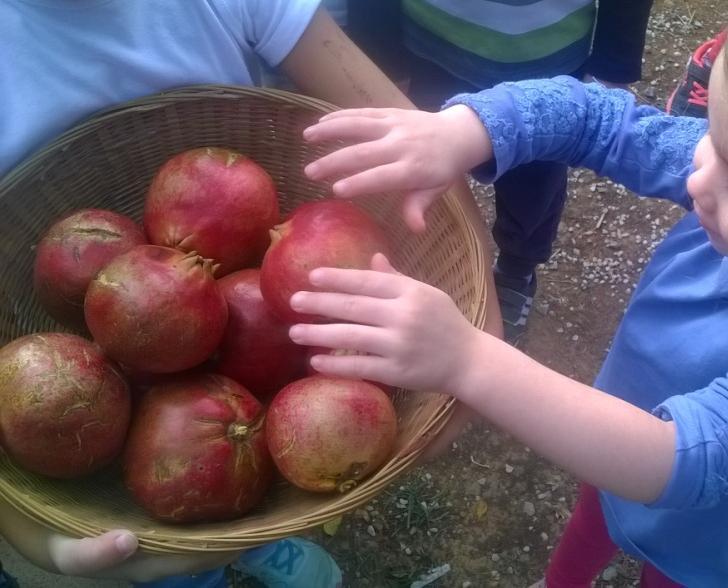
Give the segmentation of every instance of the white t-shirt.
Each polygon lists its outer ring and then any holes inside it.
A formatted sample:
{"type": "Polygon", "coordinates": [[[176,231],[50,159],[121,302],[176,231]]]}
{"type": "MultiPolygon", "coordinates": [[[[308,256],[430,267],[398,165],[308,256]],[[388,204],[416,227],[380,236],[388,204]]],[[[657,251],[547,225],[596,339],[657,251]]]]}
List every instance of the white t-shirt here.
{"type": "Polygon", "coordinates": [[[258,81],[257,64],[258,56],[273,67],[285,58],[304,32],[319,4],[319,0],[0,0],[0,177],[33,152],[72,126],[95,112],[128,100],[183,85],[210,83],[253,85],[258,81]]]}

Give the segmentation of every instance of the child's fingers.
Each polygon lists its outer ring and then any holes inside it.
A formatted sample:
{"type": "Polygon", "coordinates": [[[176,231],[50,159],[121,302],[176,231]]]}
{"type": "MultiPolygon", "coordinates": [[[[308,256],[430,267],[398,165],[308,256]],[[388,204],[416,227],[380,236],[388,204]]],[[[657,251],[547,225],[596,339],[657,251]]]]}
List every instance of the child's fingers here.
{"type": "Polygon", "coordinates": [[[390,191],[398,191],[407,189],[412,180],[405,164],[401,162],[395,162],[368,169],[334,183],[332,187],[335,196],[343,198],[352,198],[366,195],[379,194],[390,191]]]}
{"type": "Polygon", "coordinates": [[[355,116],[371,118],[384,118],[388,116],[399,109],[385,108],[353,108],[334,111],[323,116],[319,120],[319,122],[323,122],[334,119],[355,116]]]}
{"type": "Polygon", "coordinates": [[[344,349],[364,353],[380,355],[386,354],[390,349],[382,330],[376,327],[354,324],[335,323],[337,324],[301,324],[293,325],[289,330],[289,335],[292,341],[300,345],[324,347],[332,349],[344,349]]]}
{"type": "Polygon", "coordinates": [[[309,282],[319,290],[335,292],[384,299],[391,299],[399,296],[410,279],[400,274],[384,273],[379,271],[367,270],[332,268],[317,268],[309,273],[309,282]]]}
{"type": "Polygon", "coordinates": [[[348,146],[327,155],[307,165],[303,171],[311,180],[321,180],[333,177],[347,176],[388,163],[392,158],[390,146],[380,141],[372,141],[364,143],[348,146]]]}
{"type": "Polygon", "coordinates": [[[333,319],[371,325],[378,325],[387,324],[391,319],[391,312],[388,308],[386,302],[380,298],[376,298],[331,292],[297,292],[291,298],[290,307],[297,312],[322,316],[333,319]]]}
{"type": "Polygon", "coordinates": [[[75,539],[67,537],[54,537],[51,541],[51,555],[60,572],[67,575],[74,575],[78,576],[92,574],[114,566],[129,558],[137,549],[138,542],[135,536],[129,531],[115,530],[93,538],[75,539]]]}
{"type": "Polygon", "coordinates": [[[416,233],[421,233],[426,229],[425,214],[434,201],[443,194],[446,189],[439,187],[410,192],[406,194],[403,203],[403,215],[406,223],[411,230],[416,233]]]}
{"type": "Polygon", "coordinates": [[[311,366],[320,373],[348,378],[372,380],[386,384],[392,385],[389,363],[386,359],[375,355],[341,355],[324,354],[312,356],[311,361],[311,366]]]}
{"type": "Polygon", "coordinates": [[[371,269],[374,271],[391,274],[398,275],[403,275],[393,267],[388,258],[382,253],[377,253],[372,257],[371,264],[371,269]]]}
{"type": "Polygon", "coordinates": [[[353,117],[347,116],[322,121],[303,130],[303,136],[305,140],[316,143],[331,140],[360,141],[377,139],[387,133],[390,127],[383,118],[370,118],[358,116],[353,117]]]}

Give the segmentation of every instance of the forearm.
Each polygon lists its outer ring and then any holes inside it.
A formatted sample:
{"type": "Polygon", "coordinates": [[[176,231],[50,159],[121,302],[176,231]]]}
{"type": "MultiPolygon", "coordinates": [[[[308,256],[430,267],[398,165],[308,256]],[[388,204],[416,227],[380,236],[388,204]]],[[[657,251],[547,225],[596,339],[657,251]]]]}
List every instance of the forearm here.
{"type": "Polygon", "coordinates": [[[473,170],[476,176],[482,182],[492,182],[510,169],[535,160],[558,161],[574,167],[586,167],[625,185],[639,194],[668,198],[689,207],[686,179],[691,170],[691,160],[696,145],[708,128],[704,120],[679,117],[668,117],[651,107],[638,106],[633,95],[627,92],[605,89],[596,84],[584,85],[571,78],[563,76],[552,80],[534,80],[500,85],[477,94],[459,96],[448,104],[464,104],[473,110],[489,133],[493,148],[495,164],[473,170]]]}
{"type": "Polygon", "coordinates": [[[675,449],[675,432],[673,423],[664,421],[621,400],[565,377],[540,364],[513,348],[486,335],[480,335],[468,365],[472,366],[457,385],[455,395],[495,425],[511,434],[547,459],[557,464],[582,480],[630,500],[648,504],[658,498],[666,486],[671,474],[675,449]]]}
{"type": "Polygon", "coordinates": [[[367,107],[415,108],[413,104],[397,87],[346,35],[324,9],[319,9],[304,34],[289,55],[281,62],[281,67],[303,93],[328,101],[342,108],[367,107]]]}

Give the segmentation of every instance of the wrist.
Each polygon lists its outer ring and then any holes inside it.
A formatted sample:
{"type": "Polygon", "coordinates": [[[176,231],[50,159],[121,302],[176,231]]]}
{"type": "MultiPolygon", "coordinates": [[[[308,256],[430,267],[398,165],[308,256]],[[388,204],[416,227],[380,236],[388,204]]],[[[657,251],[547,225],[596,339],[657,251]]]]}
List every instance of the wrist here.
{"type": "Polygon", "coordinates": [[[441,111],[441,115],[445,121],[448,135],[451,139],[453,149],[452,154],[459,171],[463,173],[468,172],[475,167],[492,159],[493,151],[491,140],[486,128],[475,111],[463,104],[457,104],[441,111]]]}
{"type": "Polygon", "coordinates": [[[461,351],[449,362],[449,370],[443,388],[445,392],[472,408],[477,408],[472,402],[472,396],[482,395],[487,384],[483,367],[488,361],[488,334],[470,325],[468,330],[461,339],[462,345],[457,346],[461,351]]]}

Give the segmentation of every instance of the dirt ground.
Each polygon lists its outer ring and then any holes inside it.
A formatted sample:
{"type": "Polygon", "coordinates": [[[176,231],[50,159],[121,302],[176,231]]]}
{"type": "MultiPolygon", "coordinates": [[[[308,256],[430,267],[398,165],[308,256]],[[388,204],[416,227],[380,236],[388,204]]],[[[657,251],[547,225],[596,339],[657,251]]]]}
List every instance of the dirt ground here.
{"type": "MultiPolygon", "coordinates": [[[[546,463],[525,447],[485,425],[471,427],[442,459],[414,471],[365,508],[345,518],[333,538],[320,531],[315,536],[338,558],[350,587],[411,587],[431,570],[444,574],[440,579],[419,586],[465,588],[470,587],[525,587],[539,579],[573,503],[576,486],[570,476],[546,463]]],[[[682,212],[675,206],[661,201],[638,199],[622,187],[578,169],[571,174],[569,199],[552,261],[539,271],[539,289],[528,332],[520,347],[531,356],[553,368],[588,384],[594,379],[628,299],[652,251],[682,212]]],[[[663,108],[692,51],[728,21],[728,6],[721,0],[656,0],[649,26],[643,78],[633,89],[643,101],[663,108]]],[[[638,568],[629,558],[619,558],[606,569],[597,586],[619,588],[637,585],[638,568]]],[[[492,218],[492,193],[479,187],[478,194],[487,218],[492,218]]]]}

